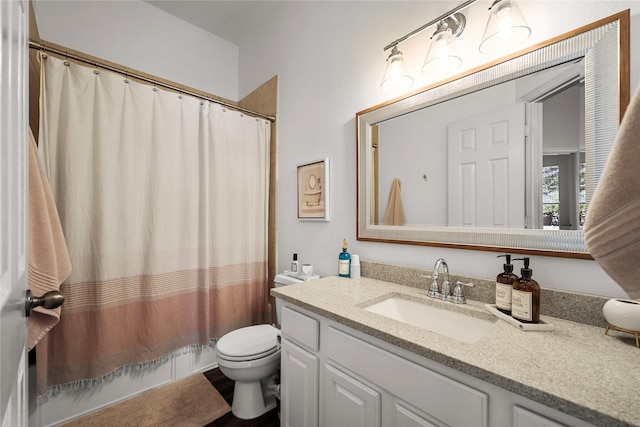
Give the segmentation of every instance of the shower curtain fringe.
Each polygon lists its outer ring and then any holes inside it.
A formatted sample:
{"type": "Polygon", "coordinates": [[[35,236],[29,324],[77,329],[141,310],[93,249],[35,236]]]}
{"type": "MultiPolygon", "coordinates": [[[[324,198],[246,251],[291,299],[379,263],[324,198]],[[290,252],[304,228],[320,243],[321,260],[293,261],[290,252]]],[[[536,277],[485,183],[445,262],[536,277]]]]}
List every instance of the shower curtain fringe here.
{"type": "Polygon", "coordinates": [[[134,372],[144,371],[143,370],[161,365],[181,355],[198,352],[206,352],[214,350],[217,339],[213,338],[208,344],[193,344],[170,352],[154,360],[127,365],[119,368],[108,374],[98,378],[86,379],[63,384],[58,384],[48,388],[47,392],[37,396],[38,405],[45,403],[50,399],[64,392],[71,391],[78,391],[88,389],[98,385],[109,383],[118,377],[134,372]]]}
{"type": "Polygon", "coordinates": [[[267,115],[224,102],[207,96],[183,89],[173,85],[164,83],[141,75],[135,72],[127,71],[118,68],[95,60],[90,60],[81,56],[75,55],[66,51],[50,47],[43,43],[29,40],[29,49],[36,49],[62,56],[66,59],[70,59],[118,73],[128,78],[132,78],[183,94],[218,104],[226,108],[232,109],[256,117],[265,119],[271,122],[275,122],[275,117],[267,115]]]}

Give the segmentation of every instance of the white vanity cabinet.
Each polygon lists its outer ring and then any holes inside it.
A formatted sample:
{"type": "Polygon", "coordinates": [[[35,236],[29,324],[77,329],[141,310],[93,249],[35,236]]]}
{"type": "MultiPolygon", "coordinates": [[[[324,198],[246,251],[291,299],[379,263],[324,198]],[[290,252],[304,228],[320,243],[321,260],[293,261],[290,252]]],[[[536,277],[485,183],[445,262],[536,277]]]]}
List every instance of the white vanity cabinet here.
{"type": "Polygon", "coordinates": [[[326,426],[331,427],[379,427],[383,426],[424,427],[465,426],[470,427],[506,426],[531,427],[590,426],[585,422],[423,357],[289,303],[284,303],[282,320],[281,425],[288,427],[326,426]]]}

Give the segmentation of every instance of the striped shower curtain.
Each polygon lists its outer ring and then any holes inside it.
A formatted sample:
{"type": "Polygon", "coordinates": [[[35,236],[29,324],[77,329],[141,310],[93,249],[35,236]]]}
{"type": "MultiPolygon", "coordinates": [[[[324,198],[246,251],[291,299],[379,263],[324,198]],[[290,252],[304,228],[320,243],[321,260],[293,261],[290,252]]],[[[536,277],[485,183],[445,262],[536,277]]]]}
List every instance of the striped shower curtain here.
{"type": "Polygon", "coordinates": [[[67,386],[77,387],[97,381],[124,367],[151,363],[187,346],[203,345],[231,330],[267,320],[267,231],[270,123],[215,104],[136,82],[114,72],[89,67],[42,54],[39,160],[51,184],[74,270],[60,288],[66,299],[59,323],[36,347],[39,394],[67,386]]]}

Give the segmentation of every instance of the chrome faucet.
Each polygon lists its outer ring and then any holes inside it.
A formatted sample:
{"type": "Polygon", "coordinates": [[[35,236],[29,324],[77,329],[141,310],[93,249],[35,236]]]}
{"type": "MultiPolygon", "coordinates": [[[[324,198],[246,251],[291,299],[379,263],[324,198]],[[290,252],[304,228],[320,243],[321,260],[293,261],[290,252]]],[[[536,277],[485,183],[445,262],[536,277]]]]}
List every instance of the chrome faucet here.
{"type": "Polygon", "coordinates": [[[445,301],[450,301],[451,297],[451,292],[449,280],[449,274],[448,265],[443,258],[439,258],[435,263],[432,274],[431,278],[433,279],[429,292],[429,296],[433,298],[440,298],[445,301]],[[439,291],[437,280],[439,276],[439,271],[442,266],[445,276],[442,285],[442,291],[439,291]]]}
{"type": "Polygon", "coordinates": [[[422,277],[433,279],[428,292],[428,296],[446,301],[450,301],[456,304],[466,304],[466,299],[463,293],[463,287],[475,287],[474,283],[470,282],[465,283],[458,280],[456,283],[455,289],[452,294],[449,278],[449,274],[448,265],[444,258],[439,258],[435,262],[431,276],[426,275],[422,275],[422,277]],[[438,280],[440,268],[442,268],[445,276],[442,283],[442,291],[439,290],[438,280]]]}

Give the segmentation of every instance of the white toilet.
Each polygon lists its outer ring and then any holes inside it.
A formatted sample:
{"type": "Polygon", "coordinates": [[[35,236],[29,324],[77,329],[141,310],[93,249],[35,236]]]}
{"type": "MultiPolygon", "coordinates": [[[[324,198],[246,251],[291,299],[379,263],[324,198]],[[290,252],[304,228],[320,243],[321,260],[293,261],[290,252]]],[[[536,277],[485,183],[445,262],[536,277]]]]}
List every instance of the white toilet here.
{"type": "MultiPolygon", "coordinates": [[[[216,354],[219,367],[222,373],[230,379],[235,381],[232,411],[235,417],[242,419],[252,419],[258,417],[277,406],[276,392],[278,385],[278,376],[280,368],[280,330],[272,325],[263,324],[241,328],[226,334],[217,341],[216,348],[216,354]]],[[[302,280],[279,273],[275,278],[274,283],[276,287],[303,282],[302,280]]],[[[280,316],[280,301],[276,300],[276,314],[278,324],[280,316]]]]}

